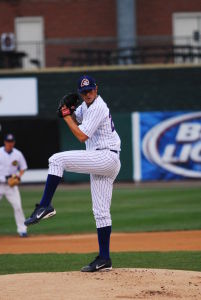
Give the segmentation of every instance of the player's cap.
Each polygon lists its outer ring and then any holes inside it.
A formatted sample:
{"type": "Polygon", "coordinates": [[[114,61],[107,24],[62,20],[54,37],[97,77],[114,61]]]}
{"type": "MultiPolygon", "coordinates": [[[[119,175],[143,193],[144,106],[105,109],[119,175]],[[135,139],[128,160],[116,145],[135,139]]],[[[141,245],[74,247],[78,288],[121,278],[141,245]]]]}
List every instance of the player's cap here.
{"type": "Polygon", "coordinates": [[[6,137],[5,135],[4,141],[10,142],[14,142],[15,140],[15,138],[13,134],[6,134],[6,137]]]}
{"type": "Polygon", "coordinates": [[[93,77],[86,75],[84,75],[80,77],[78,81],[78,89],[79,93],[82,93],[83,91],[96,89],[96,83],[94,79],[95,78],[91,78],[93,77]]]}

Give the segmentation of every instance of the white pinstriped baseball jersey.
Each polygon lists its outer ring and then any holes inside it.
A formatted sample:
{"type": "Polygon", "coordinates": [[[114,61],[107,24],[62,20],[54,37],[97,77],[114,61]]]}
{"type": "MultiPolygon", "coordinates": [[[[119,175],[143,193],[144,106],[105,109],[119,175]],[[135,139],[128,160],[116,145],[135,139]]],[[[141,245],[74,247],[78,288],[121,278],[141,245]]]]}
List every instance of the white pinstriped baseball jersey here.
{"type": "Polygon", "coordinates": [[[7,153],[5,150],[4,146],[0,147],[0,182],[5,182],[6,180],[6,178],[5,177],[10,175],[15,174],[20,170],[26,170],[27,168],[27,164],[25,159],[23,155],[18,149],[14,148],[13,149],[11,153],[7,153]]]}
{"type": "Polygon", "coordinates": [[[80,130],[90,138],[86,142],[86,149],[88,150],[105,149],[109,149],[113,150],[120,151],[120,143],[121,145],[120,139],[115,129],[109,109],[106,104],[99,95],[88,108],[84,101],[75,111],[76,120],[82,125],[79,125],[80,130]]]}
{"type": "Polygon", "coordinates": [[[96,227],[99,228],[109,226],[112,224],[110,209],[111,201],[112,197],[113,183],[120,170],[121,162],[120,164],[119,154],[109,150],[120,151],[120,138],[115,130],[109,110],[106,104],[99,95],[92,104],[88,108],[84,101],[77,109],[75,113],[76,119],[81,125],[79,125],[80,130],[86,134],[89,138],[85,143],[86,145],[86,150],[78,150],[61,152],[55,154],[49,158],[49,174],[62,177],[64,171],[80,173],[90,174],[91,190],[94,217],[96,221],[96,227]]]}

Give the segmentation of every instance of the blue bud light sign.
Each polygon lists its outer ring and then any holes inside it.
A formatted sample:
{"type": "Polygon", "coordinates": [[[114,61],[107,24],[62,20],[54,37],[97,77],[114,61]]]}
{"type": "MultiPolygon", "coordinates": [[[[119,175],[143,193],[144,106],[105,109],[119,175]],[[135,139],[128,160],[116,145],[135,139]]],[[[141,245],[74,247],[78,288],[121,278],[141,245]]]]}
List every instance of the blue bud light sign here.
{"type": "Polygon", "coordinates": [[[165,180],[191,178],[192,179],[201,178],[201,112],[161,112],[139,113],[132,113],[133,155],[134,165],[133,178],[135,181],[152,180],[165,180]]]}

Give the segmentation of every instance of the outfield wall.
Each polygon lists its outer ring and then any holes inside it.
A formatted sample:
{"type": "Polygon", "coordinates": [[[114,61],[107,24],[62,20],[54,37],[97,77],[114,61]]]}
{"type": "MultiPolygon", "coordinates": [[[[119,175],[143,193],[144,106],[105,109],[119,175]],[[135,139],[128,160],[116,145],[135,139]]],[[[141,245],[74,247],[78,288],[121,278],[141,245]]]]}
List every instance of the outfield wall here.
{"type": "Polygon", "coordinates": [[[201,65],[186,65],[182,66],[174,65],[164,65],[150,66],[122,67],[118,67],[114,68],[110,67],[100,67],[96,68],[92,67],[80,68],[44,70],[36,72],[0,72],[0,79],[11,78],[36,78],[38,83],[38,107],[39,109],[37,117],[48,118],[56,118],[55,111],[57,101],[66,93],[76,89],[78,77],[82,74],[88,73],[96,78],[99,88],[100,93],[107,102],[112,112],[122,113],[120,112],[143,111],[188,110],[190,109],[195,110],[200,109],[201,99],[200,79],[201,77],[201,65]]]}
{"type": "MultiPolygon", "coordinates": [[[[154,111],[180,111],[191,110],[196,111],[201,109],[201,66],[171,66],[157,65],[159,66],[113,67],[59,69],[45,70],[29,72],[21,72],[15,71],[11,73],[7,71],[0,73],[0,122],[1,126],[0,137],[2,144],[2,135],[9,131],[16,134],[17,142],[17,147],[23,151],[27,159],[30,169],[43,169],[47,167],[47,160],[50,155],[61,150],[80,149],[84,147],[72,136],[62,120],[57,120],[56,111],[58,100],[66,93],[76,89],[77,80],[81,74],[88,73],[96,78],[101,96],[106,100],[111,111],[115,124],[116,128],[120,135],[122,142],[122,150],[121,155],[122,167],[117,180],[126,181],[133,180],[133,171],[132,131],[131,120],[132,112],[137,111],[145,112],[154,111]],[[14,114],[16,110],[10,115],[8,113],[13,105],[11,101],[7,114],[3,114],[3,108],[2,104],[5,98],[1,94],[2,83],[4,79],[26,79],[28,78],[37,80],[37,111],[31,115],[14,114]]],[[[83,181],[88,180],[88,176],[77,174],[65,174],[65,180],[70,181],[83,181]]],[[[13,90],[14,97],[13,101],[17,102],[22,104],[22,96],[25,92],[23,86],[17,91],[13,90]]],[[[27,102],[23,102],[22,109],[27,102]]],[[[23,101],[27,101],[24,96],[23,101]]]]}

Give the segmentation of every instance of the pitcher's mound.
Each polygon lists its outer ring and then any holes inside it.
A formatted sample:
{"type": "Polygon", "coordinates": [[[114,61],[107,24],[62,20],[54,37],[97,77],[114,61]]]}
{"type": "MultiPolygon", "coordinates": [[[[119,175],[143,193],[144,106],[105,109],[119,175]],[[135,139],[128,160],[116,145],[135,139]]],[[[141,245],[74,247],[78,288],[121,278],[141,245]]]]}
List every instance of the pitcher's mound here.
{"type": "Polygon", "coordinates": [[[201,299],[201,272],[181,271],[146,269],[114,269],[109,272],[89,273],[74,272],[58,273],[41,273],[19,274],[0,276],[0,299],[13,299],[17,300],[28,299],[30,300],[35,299],[45,300],[56,299],[62,300],[67,299],[78,300],[85,299],[90,300],[105,299],[109,300],[116,299],[188,299],[201,299]]]}

